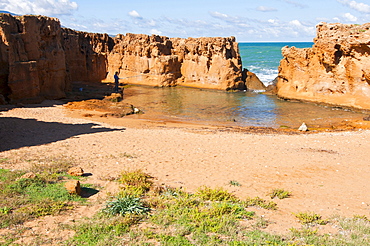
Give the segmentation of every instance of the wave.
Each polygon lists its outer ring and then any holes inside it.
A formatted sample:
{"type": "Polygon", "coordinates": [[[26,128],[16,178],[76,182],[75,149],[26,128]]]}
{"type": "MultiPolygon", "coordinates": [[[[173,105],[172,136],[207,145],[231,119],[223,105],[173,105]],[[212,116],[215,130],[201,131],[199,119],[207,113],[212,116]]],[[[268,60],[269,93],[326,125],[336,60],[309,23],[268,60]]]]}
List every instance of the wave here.
{"type": "Polygon", "coordinates": [[[248,66],[248,70],[256,74],[256,75],[261,81],[265,86],[271,85],[272,84],[274,79],[278,76],[278,71],[277,69],[269,68],[264,68],[256,66],[250,65],[252,66],[248,66]]]}

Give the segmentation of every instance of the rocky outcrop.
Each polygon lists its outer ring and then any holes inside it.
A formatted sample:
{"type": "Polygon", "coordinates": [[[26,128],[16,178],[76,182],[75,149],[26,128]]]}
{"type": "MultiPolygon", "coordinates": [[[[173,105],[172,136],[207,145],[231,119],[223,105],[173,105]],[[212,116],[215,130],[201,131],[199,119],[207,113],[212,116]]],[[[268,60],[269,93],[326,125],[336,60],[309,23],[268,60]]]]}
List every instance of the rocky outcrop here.
{"type": "Polygon", "coordinates": [[[314,44],[312,48],[301,49],[284,47],[282,51],[284,57],[281,62],[279,68],[279,73],[277,86],[278,96],[288,99],[297,99],[361,109],[370,109],[370,30],[370,23],[358,25],[330,24],[322,23],[317,26],[317,36],[314,40],[314,44]]]}
{"type": "Polygon", "coordinates": [[[60,22],[56,18],[29,16],[24,16],[14,17],[8,14],[2,14],[0,20],[0,62],[1,66],[0,75],[0,93],[6,98],[12,102],[27,99],[31,102],[40,100],[40,98],[60,98],[65,96],[65,92],[68,86],[65,81],[66,75],[66,63],[63,49],[60,38],[61,32],[60,22]]]}
{"type": "Polygon", "coordinates": [[[129,34],[125,35],[117,35],[115,39],[115,45],[108,57],[108,73],[107,80],[112,81],[115,70],[119,72],[119,77],[128,83],[137,84],[142,84],[156,86],[170,86],[181,85],[195,87],[227,90],[232,89],[243,89],[244,85],[241,72],[241,61],[236,41],[234,37],[226,38],[192,38],[184,39],[159,36],[151,36],[140,34],[129,34]]]}
{"type": "Polygon", "coordinates": [[[247,90],[250,91],[266,91],[267,88],[263,83],[257,76],[256,74],[246,69],[244,69],[243,72],[243,81],[245,81],[245,85],[247,90]]]}
{"type": "Polygon", "coordinates": [[[227,90],[234,89],[244,89],[245,85],[242,79],[242,66],[237,44],[234,37],[224,38],[190,38],[186,39],[162,37],[154,35],[130,34],[111,37],[106,34],[100,34],[81,32],[61,27],[58,19],[41,16],[24,16],[14,17],[9,14],[0,14],[0,99],[13,103],[18,102],[33,102],[45,99],[56,99],[64,97],[70,86],[72,81],[90,81],[94,82],[113,81],[113,75],[117,70],[123,82],[156,86],[170,86],[181,85],[195,87],[227,90]]]}

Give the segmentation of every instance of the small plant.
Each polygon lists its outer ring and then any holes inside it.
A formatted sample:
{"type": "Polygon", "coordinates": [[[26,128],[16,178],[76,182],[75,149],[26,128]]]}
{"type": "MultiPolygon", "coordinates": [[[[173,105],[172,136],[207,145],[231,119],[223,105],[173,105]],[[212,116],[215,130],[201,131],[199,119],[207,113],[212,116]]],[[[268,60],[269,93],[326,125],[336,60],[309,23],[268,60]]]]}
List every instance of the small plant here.
{"type": "Polygon", "coordinates": [[[267,228],[267,227],[269,223],[270,222],[263,217],[258,217],[256,220],[256,222],[254,226],[255,228],[260,229],[258,228],[262,229],[267,228]]]}
{"type": "Polygon", "coordinates": [[[291,228],[289,229],[294,237],[308,237],[317,235],[318,231],[317,229],[315,230],[313,230],[309,228],[295,229],[297,228],[291,228]]]}
{"type": "Polygon", "coordinates": [[[352,217],[356,220],[362,220],[368,222],[370,222],[370,220],[366,217],[368,216],[362,215],[355,215],[352,217]]]}
{"type": "Polygon", "coordinates": [[[124,152],[124,153],[119,154],[119,157],[129,158],[130,159],[137,158],[137,156],[124,152]]]}
{"type": "Polygon", "coordinates": [[[238,187],[242,185],[237,181],[233,180],[232,180],[229,182],[230,187],[231,186],[237,186],[238,187]]]}
{"type": "Polygon", "coordinates": [[[272,199],[276,197],[280,199],[282,199],[287,198],[291,196],[291,192],[281,189],[275,189],[273,190],[268,194],[271,198],[272,199]]]}
{"type": "Polygon", "coordinates": [[[267,201],[261,198],[257,197],[253,198],[247,198],[246,201],[244,201],[245,206],[249,207],[250,206],[255,206],[260,207],[266,209],[272,210],[276,210],[277,209],[277,205],[276,203],[271,201],[267,201]]]}
{"type": "Polygon", "coordinates": [[[121,196],[130,196],[130,195],[138,197],[142,196],[145,193],[149,191],[152,186],[153,182],[149,179],[152,177],[147,174],[146,174],[140,170],[137,170],[132,172],[126,171],[122,172],[121,176],[118,180],[118,182],[124,185],[122,190],[120,193],[121,196]]]}
{"type": "Polygon", "coordinates": [[[107,203],[105,208],[103,209],[103,213],[104,212],[111,215],[115,215],[120,214],[118,215],[134,214],[138,215],[139,214],[145,214],[149,212],[150,210],[149,208],[145,207],[139,198],[132,196],[128,196],[124,197],[118,198],[117,199],[107,203]]]}
{"type": "Polygon", "coordinates": [[[204,187],[200,187],[195,194],[195,196],[207,201],[235,201],[238,199],[234,196],[236,195],[231,194],[227,191],[222,188],[211,189],[210,187],[202,186],[204,187]]]}
{"type": "Polygon", "coordinates": [[[178,197],[182,194],[185,193],[179,189],[168,187],[166,187],[162,190],[161,195],[161,196],[166,197],[178,197]]]}
{"type": "Polygon", "coordinates": [[[0,214],[9,214],[11,212],[12,208],[8,207],[3,207],[1,208],[0,209],[0,214]]]}
{"type": "Polygon", "coordinates": [[[299,213],[294,214],[296,218],[301,222],[299,223],[306,224],[314,224],[325,225],[329,222],[327,220],[323,220],[321,215],[317,214],[313,212],[304,212],[306,213],[301,212],[299,213]]]}

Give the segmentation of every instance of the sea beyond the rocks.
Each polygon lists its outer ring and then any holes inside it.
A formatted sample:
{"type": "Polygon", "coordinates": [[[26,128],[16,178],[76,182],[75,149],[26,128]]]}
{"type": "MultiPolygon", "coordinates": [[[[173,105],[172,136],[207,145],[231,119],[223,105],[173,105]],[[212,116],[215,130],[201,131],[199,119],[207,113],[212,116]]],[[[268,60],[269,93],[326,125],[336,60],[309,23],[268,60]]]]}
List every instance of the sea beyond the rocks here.
{"type": "MultiPolygon", "coordinates": [[[[181,87],[174,87],[154,88],[147,86],[129,86],[124,93],[124,101],[139,106],[145,114],[134,117],[143,118],[151,118],[166,121],[189,122],[205,124],[245,127],[250,126],[278,128],[282,127],[291,128],[297,128],[304,122],[310,127],[318,128],[333,125],[346,120],[358,120],[363,118],[365,114],[358,112],[308,103],[281,100],[276,96],[253,92],[231,92],[181,87]]],[[[282,58],[281,48],[285,46],[294,46],[298,48],[312,48],[313,42],[265,42],[263,43],[239,43],[239,49],[242,61],[243,67],[256,74],[265,85],[269,84],[278,76],[278,66],[282,58]]]]}
{"type": "Polygon", "coordinates": [[[256,74],[259,79],[266,85],[268,85],[277,77],[278,73],[278,67],[281,59],[283,58],[281,52],[281,48],[285,46],[300,48],[310,48],[315,43],[311,42],[240,42],[239,45],[239,51],[241,56],[243,67],[256,74]]]}

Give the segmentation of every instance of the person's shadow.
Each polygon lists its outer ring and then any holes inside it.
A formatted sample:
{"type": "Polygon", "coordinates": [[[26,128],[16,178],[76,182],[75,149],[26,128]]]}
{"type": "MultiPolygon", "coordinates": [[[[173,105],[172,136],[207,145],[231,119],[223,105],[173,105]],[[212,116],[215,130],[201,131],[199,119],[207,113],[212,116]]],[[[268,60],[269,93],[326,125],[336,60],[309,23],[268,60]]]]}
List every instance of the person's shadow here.
{"type": "Polygon", "coordinates": [[[13,149],[17,149],[23,147],[41,145],[58,141],[84,134],[90,134],[102,132],[118,131],[122,131],[125,129],[114,129],[101,127],[100,125],[92,123],[82,124],[69,124],[54,122],[45,122],[32,119],[24,119],[12,117],[0,117],[0,152],[13,149]]]}

